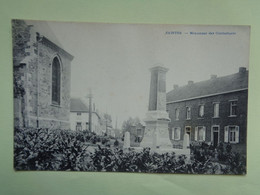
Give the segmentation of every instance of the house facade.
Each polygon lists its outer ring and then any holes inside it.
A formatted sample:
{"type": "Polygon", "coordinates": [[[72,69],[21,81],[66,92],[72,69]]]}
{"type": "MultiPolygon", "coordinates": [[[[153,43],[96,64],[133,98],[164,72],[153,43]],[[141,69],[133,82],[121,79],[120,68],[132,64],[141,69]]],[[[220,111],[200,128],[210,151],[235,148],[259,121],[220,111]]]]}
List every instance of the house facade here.
{"type": "Polygon", "coordinates": [[[88,107],[81,99],[77,98],[71,98],[70,109],[70,129],[72,130],[76,130],[80,131],[85,130],[89,130],[91,129],[91,131],[96,133],[97,135],[101,135],[105,133],[106,131],[105,123],[102,122],[102,118],[99,115],[95,110],[95,108],[92,112],[91,121],[91,123],[89,123],[89,111],[88,107]],[[90,127],[91,124],[91,128],[90,127]]]}
{"type": "Polygon", "coordinates": [[[124,139],[126,132],[129,132],[130,136],[130,145],[135,147],[139,147],[142,140],[143,140],[145,131],[145,126],[140,122],[138,122],[134,124],[129,124],[125,127],[123,131],[119,131],[120,133],[118,137],[116,138],[119,138],[124,139]]]}
{"type": "Polygon", "coordinates": [[[167,93],[167,109],[171,121],[169,124],[169,135],[175,148],[182,145],[183,138],[185,133],[189,134],[190,140],[192,144],[197,144],[204,142],[217,146],[220,142],[224,144],[229,142],[232,146],[232,148],[243,153],[246,153],[247,121],[248,82],[248,72],[245,67],[241,67],[238,73],[222,77],[218,77],[213,74],[209,80],[196,83],[189,81],[188,85],[180,87],[175,85],[173,90],[167,93]]]}
{"type": "Polygon", "coordinates": [[[12,20],[13,36],[13,50],[14,84],[14,127],[52,128],[69,129],[70,125],[69,121],[70,107],[70,95],[71,61],[73,60],[73,56],[63,49],[60,43],[59,43],[46,22],[41,22],[17,20],[12,20]]]}
{"type": "Polygon", "coordinates": [[[133,126],[131,126],[130,132],[130,136],[131,140],[134,140],[134,142],[141,142],[143,138],[144,134],[145,126],[140,123],[137,124],[133,126]]]}

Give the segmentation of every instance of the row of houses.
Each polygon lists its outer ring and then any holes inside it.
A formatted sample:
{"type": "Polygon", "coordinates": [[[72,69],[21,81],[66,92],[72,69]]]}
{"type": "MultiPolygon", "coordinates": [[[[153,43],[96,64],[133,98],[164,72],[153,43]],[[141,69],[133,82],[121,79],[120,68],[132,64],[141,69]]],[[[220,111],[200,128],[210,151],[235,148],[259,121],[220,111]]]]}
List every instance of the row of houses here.
{"type": "Polygon", "coordinates": [[[180,87],[174,84],[174,89],[167,93],[167,109],[171,121],[169,124],[169,135],[174,145],[178,145],[182,144],[183,137],[185,133],[189,134],[190,136],[191,143],[197,144],[204,142],[217,146],[220,142],[232,144],[232,148],[236,148],[244,153],[246,152],[247,122],[248,81],[248,71],[245,67],[241,67],[237,73],[221,77],[212,74],[211,79],[195,83],[190,80],[187,85],[180,87]]]}
{"type": "MultiPolygon", "coordinates": [[[[187,85],[182,86],[174,85],[172,90],[166,94],[166,105],[170,120],[169,127],[169,137],[174,147],[181,148],[183,143],[184,134],[189,134],[190,142],[191,144],[198,145],[202,143],[206,143],[214,146],[218,146],[220,142],[224,144],[230,143],[233,149],[244,154],[246,153],[247,123],[248,82],[248,70],[244,67],[240,67],[237,73],[231,74],[226,76],[218,77],[215,75],[211,75],[210,79],[199,82],[188,81],[187,85]]],[[[145,128],[140,123],[130,129],[131,138],[137,142],[141,141],[143,137],[145,128]]]]}

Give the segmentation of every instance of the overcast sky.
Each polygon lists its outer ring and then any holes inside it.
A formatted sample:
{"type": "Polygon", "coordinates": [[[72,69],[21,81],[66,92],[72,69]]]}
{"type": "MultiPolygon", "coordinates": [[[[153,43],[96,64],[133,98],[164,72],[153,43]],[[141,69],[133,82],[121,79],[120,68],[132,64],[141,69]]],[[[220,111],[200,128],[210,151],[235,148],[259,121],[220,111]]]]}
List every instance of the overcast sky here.
{"type": "Polygon", "coordinates": [[[122,122],[129,117],[138,117],[143,120],[148,109],[148,100],[150,80],[150,73],[149,68],[159,63],[169,69],[166,76],[166,86],[167,92],[171,90],[174,84],[181,86],[186,84],[190,80],[196,82],[209,79],[212,74],[220,76],[236,73],[241,66],[248,68],[249,52],[249,27],[243,26],[206,26],[160,25],[121,24],[73,23],[63,23],[49,22],[48,24],[65,50],[72,54],[74,57],[71,68],[71,97],[83,97],[87,95],[90,87],[94,96],[93,101],[101,112],[106,112],[112,115],[114,127],[116,116],[118,119],[118,126],[121,127],[122,122]],[[228,34],[216,34],[216,32],[228,32],[228,34]],[[191,34],[191,32],[203,34],[191,34]],[[208,32],[214,32],[211,36],[208,32]]]}

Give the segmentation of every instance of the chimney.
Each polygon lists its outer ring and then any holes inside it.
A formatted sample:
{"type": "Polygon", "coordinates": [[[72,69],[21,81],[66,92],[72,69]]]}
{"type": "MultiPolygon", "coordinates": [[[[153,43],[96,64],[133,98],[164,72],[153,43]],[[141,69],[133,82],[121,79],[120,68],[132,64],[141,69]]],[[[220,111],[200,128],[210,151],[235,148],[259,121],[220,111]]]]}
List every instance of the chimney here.
{"type": "Polygon", "coordinates": [[[178,89],[179,86],[175,84],[173,86],[174,89],[178,89]]]}
{"type": "Polygon", "coordinates": [[[240,67],[239,69],[239,73],[242,74],[246,72],[246,68],[244,67],[240,67]]]}
{"type": "Polygon", "coordinates": [[[211,75],[210,79],[211,78],[212,79],[216,79],[217,77],[217,75],[211,75]]]}
{"type": "Polygon", "coordinates": [[[192,81],[188,81],[188,85],[191,85],[195,82],[192,81]]]}

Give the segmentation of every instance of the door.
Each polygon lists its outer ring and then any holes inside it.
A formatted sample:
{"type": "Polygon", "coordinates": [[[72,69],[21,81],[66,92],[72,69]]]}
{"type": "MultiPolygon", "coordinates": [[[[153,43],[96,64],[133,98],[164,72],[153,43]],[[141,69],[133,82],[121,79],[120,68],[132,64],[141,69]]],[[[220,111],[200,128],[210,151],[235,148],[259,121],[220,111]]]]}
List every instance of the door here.
{"type": "Polygon", "coordinates": [[[213,145],[214,147],[218,146],[219,142],[219,126],[213,126],[212,129],[212,139],[213,145]]]}
{"type": "Polygon", "coordinates": [[[185,134],[186,132],[189,136],[189,139],[191,139],[191,126],[185,126],[185,134]]]}

